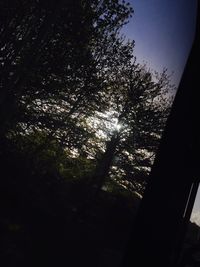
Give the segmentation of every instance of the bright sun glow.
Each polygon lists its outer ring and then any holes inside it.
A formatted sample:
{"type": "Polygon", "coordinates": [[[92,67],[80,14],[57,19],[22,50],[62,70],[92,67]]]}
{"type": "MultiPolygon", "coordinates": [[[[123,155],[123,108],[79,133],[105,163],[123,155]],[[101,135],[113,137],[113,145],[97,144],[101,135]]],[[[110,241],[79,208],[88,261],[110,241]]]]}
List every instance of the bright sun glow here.
{"type": "Polygon", "coordinates": [[[113,121],[113,125],[115,130],[120,131],[120,130],[122,126],[118,123],[118,119],[114,119],[113,121]]]}
{"type": "Polygon", "coordinates": [[[95,129],[96,133],[96,136],[107,139],[111,134],[112,136],[113,132],[119,132],[124,128],[122,124],[120,122],[119,124],[118,116],[120,115],[115,112],[111,111],[108,111],[103,113],[101,112],[96,112],[96,114],[95,116],[90,118],[88,122],[88,124],[93,128],[91,129],[95,129]]]}

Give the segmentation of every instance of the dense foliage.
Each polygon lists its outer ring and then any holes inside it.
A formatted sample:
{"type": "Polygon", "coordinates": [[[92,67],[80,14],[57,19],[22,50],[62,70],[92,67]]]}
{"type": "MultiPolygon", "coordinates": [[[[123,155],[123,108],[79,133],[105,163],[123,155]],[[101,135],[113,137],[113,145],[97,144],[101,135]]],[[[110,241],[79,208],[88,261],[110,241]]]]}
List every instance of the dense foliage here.
{"type": "MultiPolygon", "coordinates": [[[[127,3],[118,1],[91,1],[40,1],[3,3],[1,31],[1,108],[0,112],[1,128],[1,136],[18,142],[21,150],[26,146],[32,147],[34,151],[34,157],[38,157],[52,143],[56,143],[65,154],[66,159],[59,163],[62,168],[57,166],[57,171],[69,175],[74,171],[62,162],[76,160],[86,164],[82,169],[87,169],[88,164],[97,166],[94,178],[101,186],[105,182],[105,178],[109,175],[119,182],[126,181],[135,190],[142,193],[151,165],[171,103],[166,94],[170,88],[166,70],[160,75],[155,75],[145,67],[137,64],[133,56],[134,42],[126,41],[120,33],[120,29],[127,21],[132,12],[132,8],[127,3]],[[70,174],[65,173],[60,169],[68,169],[70,174]]],[[[57,150],[50,152],[58,159],[57,150]]],[[[36,165],[40,166],[43,160],[39,159],[36,165]]]]}

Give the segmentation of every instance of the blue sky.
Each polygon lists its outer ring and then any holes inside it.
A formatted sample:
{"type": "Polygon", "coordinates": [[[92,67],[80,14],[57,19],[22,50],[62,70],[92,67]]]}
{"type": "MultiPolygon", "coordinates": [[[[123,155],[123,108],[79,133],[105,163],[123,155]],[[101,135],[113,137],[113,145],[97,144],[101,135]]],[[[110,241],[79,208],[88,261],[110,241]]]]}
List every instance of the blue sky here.
{"type": "Polygon", "coordinates": [[[134,10],[134,14],[127,25],[124,27],[123,32],[128,38],[135,41],[135,54],[139,62],[148,62],[149,66],[153,69],[160,71],[165,67],[168,67],[169,73],[174,72],[173,81],[174,83],[178,84],[189,53],[194,35],[196,12],[196,7],[197,1],[195,0],[129,0],[129,2],[132,6],[134,10]]]}

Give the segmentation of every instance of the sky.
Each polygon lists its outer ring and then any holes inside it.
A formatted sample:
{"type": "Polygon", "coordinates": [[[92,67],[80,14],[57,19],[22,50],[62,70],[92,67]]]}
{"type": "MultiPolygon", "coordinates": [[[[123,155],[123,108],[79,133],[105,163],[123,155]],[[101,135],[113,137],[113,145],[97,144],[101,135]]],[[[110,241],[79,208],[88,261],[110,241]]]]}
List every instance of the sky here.
{"type": "Polygon", "coordinates": [[[134,13],[128,24],[124,26],[123,33],[130,39],[135,41],[135,49],[134,54],[136,55],[139,62],[147,62],[149,67],[158,71],[162,71],[165,67],[168,69],[169,73],[174,72],[172,82],[178,85],[191,47],[194,35],[195,27],[197,0],[128,0],[134,10],[134,13]]]}
{"type": "Polygon", "coordinates": [[[191,217],[191,221],[196,222],[200,227],[200,187],[197,193],[196,199],[194,205],[193,211],[191,217]]]}
{"type": "MultiPolygon", "coordinates": [[[[131,40],[135,40],[135,46],[134,53],[137,58],[138,62],[146,62],[151,69],[162,72],[163,68],[168,68],[169,74],[173,72],[172,81],[176,86],[178,86],[193,42],[195,30],[196,16],[197,0],[128,0],[134,10],[134,14],[122,31],[127,38],[131,40]]],[[[199,190],[196,199],[191,219],[193,221],[200,225],[200,188],[199,190]]]]}

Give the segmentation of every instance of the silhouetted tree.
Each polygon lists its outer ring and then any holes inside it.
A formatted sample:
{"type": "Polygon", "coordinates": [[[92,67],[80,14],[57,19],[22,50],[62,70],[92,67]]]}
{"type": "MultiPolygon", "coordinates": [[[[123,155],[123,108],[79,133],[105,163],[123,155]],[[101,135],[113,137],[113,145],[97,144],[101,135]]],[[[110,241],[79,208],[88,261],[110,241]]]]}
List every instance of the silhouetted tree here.
{"type": "Polygon", "coordinates": [[[101,91],[104,85],[104,73],[106,68],[113,63],[116,54],[110,53],[114,43],[118,42],[118,31],[126,21],[132,11],[128,4],[118,1],[58,1],[27,1],[1,2],[3,22],[1,28],[1,71],[2,75],[1,86],[0,120],[1,124],[1,136],[11,133],[28,132],[38,129],[44,130],[58,138],[67,145],[83,140],[84,131],[80,126],[78,118],[83,117],[85,113],[92,113],[94,109],[100,109],[101,91]]]}
{"type": "Polygon", "coordinates": [[[109,174],[114,179],[123,184],[130,189],[139,193],[143,192],[153,161],[166,120],[170,110],[172,99],[170,95],[172,90],[169,77],[165,69],[163,73],[154,75],[144,67],[129,61],[123,68],[117,69],[109,89],[110,105],[107,111],[108,116],[112,124],[103,130],[105,135],[107,134],[107,145],[97,166],[95,176],[100,187],[102,186],[109,174]]]}

